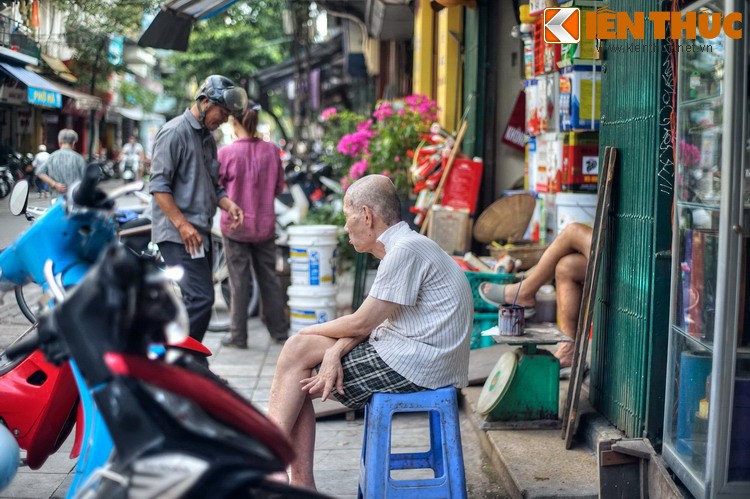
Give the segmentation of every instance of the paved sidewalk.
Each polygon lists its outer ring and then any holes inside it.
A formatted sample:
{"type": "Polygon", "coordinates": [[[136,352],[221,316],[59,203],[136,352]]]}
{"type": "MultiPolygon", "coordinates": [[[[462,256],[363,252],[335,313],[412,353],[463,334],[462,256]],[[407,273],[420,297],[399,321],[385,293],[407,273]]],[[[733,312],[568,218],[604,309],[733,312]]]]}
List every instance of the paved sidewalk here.
{"type": "MultiPolygon", "coordinates": [[[[209,333],[204,343],[214,352],[210,367],[262,411],[267,411],[270,386],[281,347],[271,342],[265,329],[259,319],[251,319],[249,331],[251,348],[247,350],[238,350],[220,346],[221,333],[209,333]]],[[[362,413],[358,413],[355,421],[347,421],[342,415],[319,420],[316,444],[315,467],[316,482],[320,491],[338,498],[356,498],[363,423],[362,413]]],[[[67,456],[73,441],[70,437],[60,451],[49,459],[42,469],[34,471],[24,468],[19,469],[17,476],[8,488],[0,493],[0,498],[64,498],[70,482],[70,473],[74,464],[67,456]]],[[[494,468],[484,459],[480,445],[468,419],[463,414],[461,423],[465,464],[470,498],[486,499],[508,497],[494,474],[494,468]]],[[[427,420],[419,415],[397,418],[393,440],[396,452],[417,449],[426,450],[430,444],[425,429],[427,420]]],[[[0,320],[0,340],[4,346],[13,333],[22,329],[23,318],[15,314],[0,320]]],[[[6,302],[12,301],[12,297],[6,297],[6,302]]]]}

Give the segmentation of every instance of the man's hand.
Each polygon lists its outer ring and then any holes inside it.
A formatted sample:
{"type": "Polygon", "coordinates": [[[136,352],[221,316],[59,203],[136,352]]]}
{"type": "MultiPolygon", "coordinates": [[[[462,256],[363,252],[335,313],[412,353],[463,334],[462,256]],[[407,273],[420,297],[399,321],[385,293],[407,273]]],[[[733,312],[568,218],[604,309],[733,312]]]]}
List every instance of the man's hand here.
{"type": "Polygon", "coordinates": [[[307,391],[311,395],[316,395],[322,392],[321,400],[326,401],[335,386],[337,393],[343,394],[344,390],[343,385],[344,379],[339,350],[332,348],[326,350],[317,375],[300,381],[303,391],[307,391]]]}
{"type": "Polygon", "coordinates": [[[202,237],[192,224],[185,220],[177,228],[184,243],[186,251],[191,255],[198,253],[202,244],[202,237]]]}
{"type": "Polygon", "coordinates": [[[244,212],[239,206],[233,203],[227,211],[233,221],[230,225],[230,229],[235,229],[240,226],[244,223],[244,212]]]}
{"type": "Polygon", "coordinates": [[[67,185],[62,183],[56,182],[55,182],[53,186],[53,187],[58,193],[63,194],[67,192],[67,185]]]}
{"type": "Polygon", "coordinates": [[[231,219],[230,228],[234,229],[238,227],[244,223],[244,213],[242,209],[235,203],[227,197],[223,197],[219,202],[219,207],[223,210],[227,212],[231,219]]]}

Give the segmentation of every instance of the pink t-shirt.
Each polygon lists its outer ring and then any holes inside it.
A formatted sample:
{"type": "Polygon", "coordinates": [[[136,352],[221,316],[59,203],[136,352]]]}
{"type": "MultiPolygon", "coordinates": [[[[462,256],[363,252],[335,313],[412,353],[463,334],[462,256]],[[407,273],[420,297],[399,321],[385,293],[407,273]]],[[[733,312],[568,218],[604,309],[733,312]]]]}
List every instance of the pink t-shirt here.
{"type": "Polygon", "coordinates": [[[227,213],[223,211],[221,215],[221,228],[224,235],[233,240],[241,242],[263,242],[274,238],[275,221],[274,198],[282,192],[284,185],[284,176],[278,148],[272,144],[258,139],[240,138],[230,145],[222,148],[218,151],[218,160],[221,165],[219,171],[219,183],[225,187],[228,197],[244,210],[244,224],[236,229],[230,229],[231,222],[227,213]]]}

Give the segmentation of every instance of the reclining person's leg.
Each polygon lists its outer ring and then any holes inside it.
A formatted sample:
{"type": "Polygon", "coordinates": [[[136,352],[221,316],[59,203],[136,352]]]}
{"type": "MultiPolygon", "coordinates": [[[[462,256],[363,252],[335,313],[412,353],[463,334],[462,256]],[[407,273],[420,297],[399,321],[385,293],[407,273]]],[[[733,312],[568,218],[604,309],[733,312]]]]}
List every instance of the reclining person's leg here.
{"type": "MultiPolygon", "coordinates": [[[[568,255],[582,255],[587,259],[590,251],[592,232],[591,227],[578,223],[572,223],[561,232],[544,252],[538,263],[530,274],[526,276],[518,294],[517,304],[528,307],[535,306],[535,296],[540,287],[550,281],[555,275],[557,266],[561,259],[568,255]]],[[[512,303],[520,285],[516,283],[504,286],[492,285],[485,285],[484,294],[490,299],[499,303],[512,303]],[[504,296],[498,296],[501,289],[504,296]]]]}
{"type": "MultiPolygon", "coordinates": [[[[555,271],[558,323],[563,333],[570,338],[575,339],[582,296],[582,289],[587,266],[587,258],[580,254],[572,254],[564,257],[560,260],[555,271]]],[[[574,343],[560,343],[556,355],[560,361],[561,368],[568,367],[572,364],[572,360],[574,348],[574,343]]]]}

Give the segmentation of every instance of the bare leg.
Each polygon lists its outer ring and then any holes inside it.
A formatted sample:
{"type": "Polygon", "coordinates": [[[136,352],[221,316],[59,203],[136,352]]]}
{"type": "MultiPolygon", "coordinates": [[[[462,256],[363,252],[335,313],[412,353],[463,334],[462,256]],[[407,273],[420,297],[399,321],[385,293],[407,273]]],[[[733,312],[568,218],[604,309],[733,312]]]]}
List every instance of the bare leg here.
{"type": "MultiPolygon", "coordinates": [[[[570,338],[575,339],[582,295],[582,290],[587,264],[587,258],[580,254],[572,254],[564,257],[559,261],[555,271],[557,306],[558,323],[562,332],[570,338]]],[[[560,343],[555,355],[560,361],[560,367],[569,367],[572,363],[574,343],[560,343]]],[[[588,334],[586,331],[581,334],[588,334]]]]}
{"type": "Polygon", "coordinates": [[[293,473],[292,480],[303,479],[310,482],[295,484],[315,488],[312,478],[312,467],[314,447],[314,414],[312,414],[312,406],[307,393],[301,390],[300,381],[310,376],[312,368],[321,362],[326,349],[330,348],[335,343],[333,339],[321,336],[307,335],[294,335],[287,341],[280,355],[271,388],[268,415],[296,445],[297,456],[292,468],[293,473]],[[304,470],[309,466],[309,473],[304,470]]]}
{"type": "MultiPolygon", "coordinates": [[[[555,275],[558,262],[568,255],[580,254],[587,259],[590,251],[592,232],[591,227],[578,223],[574,223],[567,226],[554,240],[544,252],[533,272],[524,278],[517,300],[517,304],[529,307],[535,305],[535,296],[540,287],[550,281],[555,275]]],[[[512,303],[518,290],[519,283],[505,286],[505,303],[512,303]]],[[[557,291],[559,297],[560,293],[559,287],[557,291]]]]}
{"type": "Polygon", "coordinates": [[[296,458],[291,464],[291,484],[296,486],[309,488],[316,490],[313,472],[313,460],[315,441],[315,415],[311,397],[306,397],[304,401],[295,426],[292,431],[291,440],[295,446],[296,458]]]}

